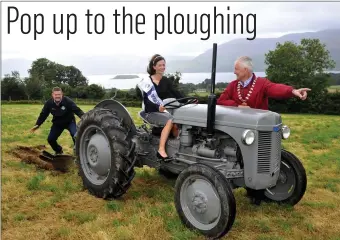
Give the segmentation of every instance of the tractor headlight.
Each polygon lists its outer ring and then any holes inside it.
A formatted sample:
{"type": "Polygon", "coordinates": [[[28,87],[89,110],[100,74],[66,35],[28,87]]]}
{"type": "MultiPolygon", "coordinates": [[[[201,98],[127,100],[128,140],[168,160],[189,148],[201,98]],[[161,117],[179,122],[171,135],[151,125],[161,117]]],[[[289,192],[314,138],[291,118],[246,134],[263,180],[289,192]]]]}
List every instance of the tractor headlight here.
{"type": "Polygon", "coordinates": [[[284,125],[282,128],[282,137],[283,139],[287,139],[290,135],[290,128],[288,126],[284,125]]]}
{"type": "Polygon", "coordinates": [[[244,131],[242,135],[242,139],[243,143],[247,145],[251,145],[254,142],[255,138],[255,133],[251,130],[247,130],[245,131],[244,131]]]}

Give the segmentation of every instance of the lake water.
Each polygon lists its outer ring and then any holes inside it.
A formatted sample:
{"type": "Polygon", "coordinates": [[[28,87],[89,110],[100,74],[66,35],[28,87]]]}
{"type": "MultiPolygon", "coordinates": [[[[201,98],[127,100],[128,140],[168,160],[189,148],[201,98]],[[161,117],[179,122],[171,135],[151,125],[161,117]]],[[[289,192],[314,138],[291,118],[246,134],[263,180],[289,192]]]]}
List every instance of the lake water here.
{"type": "MultiPolygon", "coordinates": [[[[140,74],[128,74],[131,75],[138,75],[140,78],[128,79],[111,79],[117,75],[94,75],[86,76],[89,80],[89,84],[97,84],[102,86],[106,89],[116,88],[119,89],[126,89],[135,88],[138,82],[143,78],[147,78],[149,74],[142,73],[140,74]]],[[[206,79],[211,77],[211,73],[207,72],[205,73],[182,73],[182,77],[180,81],[182,83],[192,83],[197,84],[202,82],[206,79]]],[[[221,82],[230,82],[235,79],[236,75],[232,72],[217,72],[215,79],[216,83],[221,82]]],[[[256,76],[264,77],[266,73],[262,72],[255,72],[256,76]]]]}

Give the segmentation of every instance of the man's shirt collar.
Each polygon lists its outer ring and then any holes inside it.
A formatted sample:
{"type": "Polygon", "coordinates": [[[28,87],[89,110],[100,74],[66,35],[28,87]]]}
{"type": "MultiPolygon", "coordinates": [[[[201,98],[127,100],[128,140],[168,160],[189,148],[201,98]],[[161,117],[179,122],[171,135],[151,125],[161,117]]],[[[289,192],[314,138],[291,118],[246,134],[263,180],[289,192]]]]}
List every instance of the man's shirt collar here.
{"type": "Polygon", "coordinates": [[[253,77],[253,73],[250,77],[251,78],[249,78],[244,82],[240,81],[241,84],[243,88],[247,87],[251,81],[253,77]]]}

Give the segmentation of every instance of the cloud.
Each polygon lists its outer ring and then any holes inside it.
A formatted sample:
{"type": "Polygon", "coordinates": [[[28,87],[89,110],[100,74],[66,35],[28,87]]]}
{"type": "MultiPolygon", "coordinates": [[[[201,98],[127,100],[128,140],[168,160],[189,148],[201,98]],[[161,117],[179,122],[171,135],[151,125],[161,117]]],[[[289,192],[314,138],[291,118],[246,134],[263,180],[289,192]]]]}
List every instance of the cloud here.
{"type": "Polygon", "coordinates": [[[259,15],[258,27],[259,31],[263,32],[267,32],[278,31],[282,32],[291,31],[289,32],[297,31],[301,31],[312,30],[316,31],[328,28],[339,28],[340,24],[339,14],[338,12],[340,8],[340,3],[310,2],[284,3],[280,2],[278,3],[274,3],[268,4],[266,11],[268,12],[268,16],[266,15],[259,15]]]}
{"type": "MultiPolygon", "coordinates": [[[[237,38],[253,37],[256,32],[256,37],[277,36],[292,32],[302,32],[308,30],[316,30],[339,27],[340,23],[339,16],[340,3],[329,3],[305,2],[301,3],[263,2],[244,3],[240,2],[220,2],[216,3],[210,2],[128,2],[124,3],[118,2],[48,2],[33,2],[27,3],[7,2],[2,4],[2,23],[3,57],[16,56],[35,58],[40,57],[50,57],[67,58],[77,55],[87,56],[96,55],[115,55],[124,54],[149,55],[158,52],[174,55],[193,55],[211,48],[213,42],[221,43],[237,38]],[[8,6],[15,6],[19,11],[20,15],[26,13],[31,15],[40,13],[44,15],[44,33],[36,36],[38,40],[34,40],[34,33],[22,34],[20,28],[20,19],[16,22],[11,24],[11,34],[7,34],[8,6]],[[105,32],[101,34],[87,34],[87,21],[85,14],[88,9],[94,14],[101,13],[105,18],[105,32]],[[133,15],[132,28],[133,34],[122,35],[123,23],[120,17],[116,22],[113,13],[117,10],[121,15],[124,5],[126,13],[133,15]],[[218,12],[224,14],[224,30],[229,26],[231,33],[213,33],[213,23],[214,5],[218,12]],[[67,41],[67,14],[75,14],[77,18],[77,34],[70,34],[67,41]],[[60,18],[61,13],[64,17],[64,34],[60,35],[53,34],[53,14],[56,14],[56,19],[60,18]],[[145,34],[136,34],[136,15],[142,13],[145,17],[145,24],[139,24],[139,32],[144,30],[145,34]],[[179,36],[175,34],[174,18],[178,20],[177,31],[181,29],[181,17],[178,13],[183,15],[185,32],[179,36]],[[246,33],[247,26],[251,31],[255,26],[252,21],[246,22],[247,14],[256,14],[256,30],[252,33],[246,33]],[[198,23],[197,34],[187,34],[189,20],[191,29],[194,27],[195,13],[198,23]],[[243,24],[237,22],[235,35],[233,17],[238,13],[243,14],[243,24]],[[201,18],[202,14],[210,14],[210,26],[209,39],[204,41],[199,38],[207,38],[207,16],[201,18]],[[158,41],[155,40],[155,28],[160,32],[164,30],[163,34],[157,34],[158,41]],[[155,21],[155,14],[164,14],[164,18],[160,15],[155,21]],[[242,24],[244,33],[239,32],[242,24]],[[168,17],[168,7],[170,7],[170,16],[168,17]],[[203,27],[198,24],[201,20],[203,27]],[[228,16],[231,20],[227,21],[228,16]]],[[[70,16],[68,20],[70,29],[73,30],[74,17],[70,16]]],[[[94,32],[94,17],[92,17],[91,25],[91,31],[94,32]]],[[[27,16],[23,29],[28,29],[27,16]]],[[[10,16],[13,20],[15,12],[13,8],[10,16]]],[[[42,23],[38,21],[36,26],[39,30],[42,23]]],[[[137,21],[142,22],[143,18],[140,16],[137,21]]],[[[221,24],[217,24],[217,30],[221,28],[221,24]]],[[[96,20],[100,22],[100,15],[96,20]]],[[[58,21],[57,29],[61,25],[58,21]]],[[[131,21],[127,21],[127,27],[131,21]]]]}

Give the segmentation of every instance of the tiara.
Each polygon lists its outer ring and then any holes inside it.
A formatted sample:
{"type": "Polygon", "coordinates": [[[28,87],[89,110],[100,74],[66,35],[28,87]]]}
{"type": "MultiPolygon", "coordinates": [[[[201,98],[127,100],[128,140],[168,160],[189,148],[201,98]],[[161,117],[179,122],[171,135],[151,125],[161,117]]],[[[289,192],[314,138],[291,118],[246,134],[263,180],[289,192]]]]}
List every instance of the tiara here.
{"type": "Polygon", "coordinates": [[[160,55],[156,57],[155,58],[153,61],[153,66],[155,62],[155,61],[160,58],[165,59],[160,55]]]}

